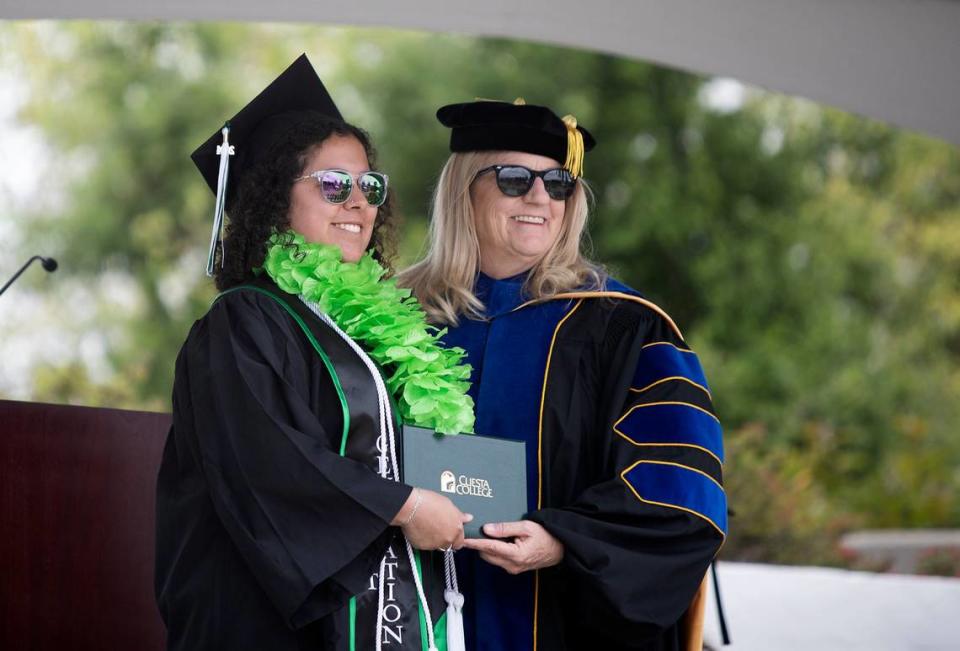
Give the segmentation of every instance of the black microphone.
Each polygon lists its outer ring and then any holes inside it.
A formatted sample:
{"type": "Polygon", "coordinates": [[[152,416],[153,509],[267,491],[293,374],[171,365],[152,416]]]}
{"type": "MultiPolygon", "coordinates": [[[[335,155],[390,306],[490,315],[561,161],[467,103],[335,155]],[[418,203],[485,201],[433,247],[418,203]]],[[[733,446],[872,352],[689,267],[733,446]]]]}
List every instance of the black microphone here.
{"type": "Polygon", "coordinates": [[[38,255],[34,255],[20,268],[0,290],[0,295],[2,295],[7,289],[30,265],[34,260],[40,260],[43,268],[48,272],[54,272],[58,268],[58,264],[56,260],[52,258],[46,258],[38,255]]]}

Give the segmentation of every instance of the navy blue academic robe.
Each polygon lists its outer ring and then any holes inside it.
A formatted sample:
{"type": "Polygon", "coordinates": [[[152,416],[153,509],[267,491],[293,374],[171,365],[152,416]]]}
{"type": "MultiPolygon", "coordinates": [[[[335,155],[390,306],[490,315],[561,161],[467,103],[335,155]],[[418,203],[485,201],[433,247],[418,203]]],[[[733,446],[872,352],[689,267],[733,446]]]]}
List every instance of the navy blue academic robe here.
{"type": "Polygon", "coordinates": [[[558,566],[512,576],[465,550],[457,553],[461,587],[466,597],[465,626],[469,651],[513,651],[581,649],[683,649],[696,642],[696,618],[684,618],[726,533],[726,500],[721,477],[723,455],[721,431],[699,361],[667,314],[622,284],[609,280],[605,292],[577,293],[529,305],[522,293],[523,276],[495,281],[481,273],[475,291],[486,307],[485,320],[464,319],[443,338],[448,345],[464,347],[473,370],[471,394],[477,405],[477,434],[526,440],[529,519],[541,524],[565,545],[565,557],[558,566]]]}

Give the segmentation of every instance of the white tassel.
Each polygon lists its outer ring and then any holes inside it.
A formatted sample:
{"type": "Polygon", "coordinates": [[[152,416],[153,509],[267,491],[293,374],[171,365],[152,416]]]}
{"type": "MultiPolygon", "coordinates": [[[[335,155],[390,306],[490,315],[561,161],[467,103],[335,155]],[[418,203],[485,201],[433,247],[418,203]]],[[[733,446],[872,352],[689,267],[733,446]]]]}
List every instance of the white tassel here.
{"type": "Polygon", "coordinates": [[[462,609],[464,602],[464,597],[461,593],[450,590],[445,590],[444,594],[447,604],[446,614],[447,616],[446,628],[447,636],[447,651],[466,651],[462,609]]]}
{"type": "MultiPolygon", "coordinates": [[[[229,167],[229,157],[235,154],[235,147],[229,144],[228,136],[230,128],[226,124],[222,129],[223,143],[217,146],[217,153],[220,157],[218,176],[217,192],[213,224],[206,271],[207,276],[213,276],[215,260],[216,247],[222,243],[223,220],[227,190],[229,167]]],[[[221,257],[221,264],[224,258],[221,257]]]]}
{"type": "Polygon", "coordinates": [[[447,617],[446,629],[447,637],[447,651],[466,651],[464,627],[462,610],[465,600],[463,594],[459,592],[454,561],[454,553],[451,549],[445,553],[446,587],[444,594],[447,605],[446,613],[447,617]]]}

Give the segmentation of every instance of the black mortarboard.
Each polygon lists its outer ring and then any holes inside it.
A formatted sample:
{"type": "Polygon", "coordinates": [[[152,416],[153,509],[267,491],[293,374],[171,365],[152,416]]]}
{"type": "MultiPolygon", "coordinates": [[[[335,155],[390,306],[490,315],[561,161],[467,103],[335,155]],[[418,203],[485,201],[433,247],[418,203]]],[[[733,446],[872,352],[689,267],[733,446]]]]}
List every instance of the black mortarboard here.
{"type": "Polygon", "coordinates": [[[338,119],[342,116],[304,53],[251,101],[192,153],[191,158],[217,198],[212,236],[207,268],[208,275],[212,275],[214,254],[222,230],[223,214],[229,192],[237,185],[244,172],[252,167],[259,156],[285,128],[292,112],[313,111],[338,119]]]}
{"type": "Polygon", "coordinates": [[[570,115],[560,118],[548,107],[526,104],[520,98],[513,103],[483,100],[447,105],[437,110],[437,118],[443,125],[451,128],[450,149],[455,152],[502,150],[511,151],[520,151],[547,156],[561,162],[576,178],[582,174],[584,152],[591,150],[597,144],[591,134],[570,115]]]}

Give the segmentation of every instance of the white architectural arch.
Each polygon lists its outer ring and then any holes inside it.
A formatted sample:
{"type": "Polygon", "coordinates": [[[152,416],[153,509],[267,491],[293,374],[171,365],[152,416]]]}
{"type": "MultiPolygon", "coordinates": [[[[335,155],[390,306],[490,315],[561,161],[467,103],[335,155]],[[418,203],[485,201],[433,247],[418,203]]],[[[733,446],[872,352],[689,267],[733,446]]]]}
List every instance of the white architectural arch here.
{"type": "Polygon", "coordinates": [[[517,38],[583,48],[656,62],[704,74],[727,76],[781,92],[802,96],[960,144],[960,0],[581,0],[368,0],[346,3],[313,0],[63,0],[0,0],[0,19],[71,18],[145,20],[225,20],[297,22],[394,27],[517,38]]]}

